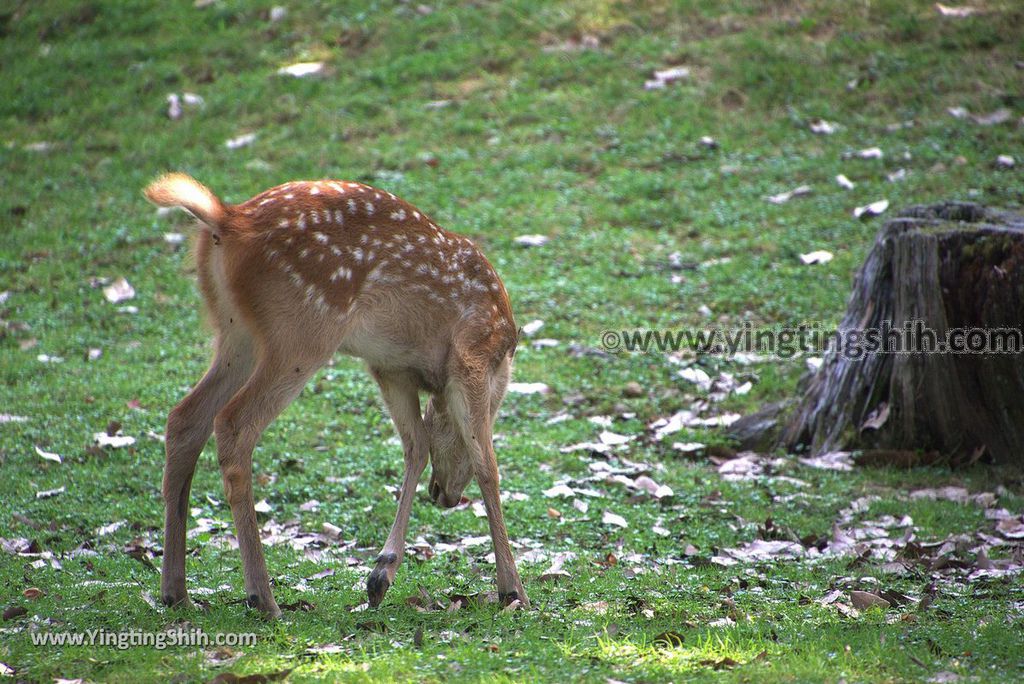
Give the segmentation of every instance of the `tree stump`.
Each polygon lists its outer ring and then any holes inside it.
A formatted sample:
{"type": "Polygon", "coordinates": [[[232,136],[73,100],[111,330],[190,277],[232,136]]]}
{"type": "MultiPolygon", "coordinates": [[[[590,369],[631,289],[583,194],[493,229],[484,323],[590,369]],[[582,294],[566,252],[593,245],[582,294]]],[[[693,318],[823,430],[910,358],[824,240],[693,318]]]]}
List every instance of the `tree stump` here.
{"type": "MultiPolygon", "coordinates": [[[[906,334],[899,344],[910,344],[911,353],[865,353],[858,359],[831,343],[820,369],[808,379],[800,400],[784,422],[777,445],[789,450],[804,449],[815,455],[838,449],[876,450],[880,454],[913,451],[937,453],[952,463],[974,462],[984,455],[1000,464],[1024,464],[1024,363],[1020,332],[1024,327],[1024,216],[971,203],[948,202],[942,204],[910,207],[885,223],[857,276],[838,335],[893,328],[906,334]],[[990,332],[965,334],[964,345],[987,346],[985,353],[942,352],[948,334],[959,329],[984,329],[990,332]],[[999,345],[1015,349],[1015,353],[993,353],[999,345]]],[[[883,344],[897,346],[892,336],[883,344]]]]}

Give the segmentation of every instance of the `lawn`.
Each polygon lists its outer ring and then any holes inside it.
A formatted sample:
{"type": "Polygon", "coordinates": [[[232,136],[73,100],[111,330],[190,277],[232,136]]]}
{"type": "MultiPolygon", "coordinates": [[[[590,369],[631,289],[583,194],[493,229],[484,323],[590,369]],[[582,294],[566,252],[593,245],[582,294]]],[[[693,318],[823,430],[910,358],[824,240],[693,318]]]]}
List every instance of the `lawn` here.
{"type": "Polygon", "coordinates": [[[716,421],[795,394],[809,356],[740,358],[684,353],[608,353],[602,331],[836,325],[844,311],[852,277],[886,216],[907,205],[955,198],[1011,208],[1024,205],[1024,8],[1012,0],[971,0],[977,13],[956,17],[925,1],[565,1],[292,2],[65,2],[44,0],[0,4],[0,162],[0,608],[0,676],[27,681],[334,681],[1014,681],[1024,679],[1024,591],[1019,577],[1024,489],[1020,473],[983,465],[967,470],[865,468],[802,462],[799,454],[737,454],[716,421]],[[253,461],[267,561],[284,618],[270,623],[245,606],[240,564],[212,441],[201,459],[192,490],[187,576],[196,608],[169,611],[159,604],[164,423],[169,410],[201,375],[211,354],[187,242],[193,228],[182,213],[160,214],[140,196],[145,184],[167,169],[189,172],[232,203],[290,179],[358,180],[393,192],[480,245],[504,280],[523,334],[513,380],[544,384],[546,392],[508,394],[495,434],[508,527],[532,607],[505,611],[495,602],[493,558],[475,484],[451,511],[431,506],[423,481],[413,510],[407,556],[382,607],[367,609],[364,582],[392,522],[402,463],[400,442],[360,361],[338,355],[264,434],[253,461]],[[245,646],[40,644],[61,634],[157,633],[256,634],[245,646]],[[854,219],[853,209],[885,199],[890,207],[878,217],[854,219]],[[278,71],[295,63],[323,63],[320,72],[298,78],[278,71]],[[805,264],[799,256],[820,249],[833,255],[826,263],[805,264]],[[698,415],[684,425],[657,422],[688,410],[698,415]],[[533,247],[516,238],[546,236],[533,247]],[[168,116],[173,93],[181,115],[168,116]]]}

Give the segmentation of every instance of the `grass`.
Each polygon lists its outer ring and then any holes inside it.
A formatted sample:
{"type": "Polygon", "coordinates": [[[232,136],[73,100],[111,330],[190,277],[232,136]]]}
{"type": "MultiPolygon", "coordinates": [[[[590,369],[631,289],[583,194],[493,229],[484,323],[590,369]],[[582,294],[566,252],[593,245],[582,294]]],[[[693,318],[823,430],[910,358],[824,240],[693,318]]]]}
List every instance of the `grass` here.
{"type": "MultiPolygon", "coordinates": [[[[1023,678],[1020,580],[944,581],[929,610],[869,610],[851,618],[818,601],[833,588],[882,585],[918,597],[935,578],[923,571],[891,577],[875,560],[768,561],[723,567],[707,561],[720,550],[751,541],[767,518],[799,535],[827,535],[840,511],[861,495],[879,495],[859,520],[910,513],[921,540],[939,540],[986,526],[980,507],[905,498],[910,489],[954,484],[999,493],[999,507],[1022,510],[1020,475],[989,470],[819,471],[788,459],[770,476],[723,482],[708,458],[685,459],[661,443],[638,439],[623,453],[676,491],[669,500],[633,500],[624,488],[606,484],[586,514],[542,493],[561,478],[586,474],[593,458],[559,448],[596,437],[589,416],[636,414],[613,423],[615,432],[640,435],[648,422],[689,406],[699,393],[664,355],[572,355],[570,345],[598,348],[603,329],[707,327],[701,304],[724,326],[838,322],[852,278],[880,223],[852,219],[852,208],[886,197],[893,206],[964,198],[1006,207],[1024,203],[1020,171],[995,168],[997,154],[1021,155],[1017,122],[985,127],[946,113],[959,105],[981,115],[1005,107],[1020,117],[1024,13],[1010,0],[984,2],[982,14],[962,19],[941,18],[932,2],[615,2],[592,0],[432,3],[428,14],[405,2],[288,3],[284,20],[269,21],[271,3],[223,0],[199,9],[189,2],[21,2],[0,7],[2,162],[0,254],[0,413],[28,418],[0,424],[0,538],[32,538],[62,566],[0,552],[0,600],[28,613],[1,623],[0,660],[22,680],[205,681],[225,671],[244,674],[290,671],[289,680],[562,681],[920,681],[945,671],[993,683],[1023,678]],[[388,534],[401,461],[392,428],[360,363],[340,356],[265,433],[254,465],[273,519],[316,531],[327,521],[340,527],[345,546],[316,559],[281,545],[266,547],[278,602],[313,604],[270,625],[244,607],[238,553],[222,543],[230,521],[210,445],[193,483],[193,515],[221,525],[190,540],[189,580],[209,609],[174,613],[151,607],[159,576],[139,559],[160,551],[162,443],[165,414],[203,371],[209,352],[186,248],[165,242],[162,233],[188,230],[184,217],[159,218],[140,196],[142,185],[167,168],[188,171],[234,202],[287,179],[333,177],[367,181],[397,193],[482,246],[508,285],[519,324],[540,318],[554,348],[522,346],[515,379],[548,383],[550,395],[508,397],[497,428],[504,490],[530,497],[505,501],[512,539],[551,553],[574,550],[567,580],[540,581],[547,564],[520,563],[535,609],[508,613],[481,599],[457,610],[419,610],[405,599],[424,594],[446,608],[454,595],[481,595],[494,587],[486,546],[406,560],[382,609],[362,612],[364,567],[388,534]],[[159,631],[183,622],[208,632],[255,632],[258,643],[219,654],[236,660],[218,664],[209,648],[38,647],[31,634],[95,629],[159,631]],[[94,283],[123,276],[133,283],[137,313],[119,313],[94,283]],[[96,449],[92,437],[114,420],[139,441],[129,449],[96,449]],[[643,90],[652,70],[675,64],[689,66],[692,77],[662,90],[643,90]],[[165,96],[188,91],[203,96],[205,107],[168,120],[165,96]],[[326,60],[327,78],[297,79],[274,75],[283,64],[326,60]],[[764,198],[804,184],[814,192],[778,206],[764,198]],[[835,252],[832,262],[808,268],[797,257],[816,248],[835,252]],[[528,232],[548,235],[548,245],[524,250],[512,240],[528,232]],[[814,135],[807,122],[818,117],[841,125],[833,136],[814,135]],[[847,159],[845,154],[877,144],[882,160],[847,159]],[[225,139],[256,132],[252,146],[227,150],[225,139]],[[605,509],[627,517],[625,530],[600,523],[605,509]],[[668,267],[672,252],[698,267],[676,273],[668,267]],[[840,172],[858,184],[845,192],[832,179],[840,172]],[[62,455],[62,465],[39,458],[35,447],[62,455]],[[631,380],[644,388],[639,398],[623,392],[631,380]],[[598,49],[576,49],[586,36],[598,39],[598,49]],[[894,184],[885,176],[903,167],[908,177],[894,184]],[[328,567],[334,575],[302,582],[328,567]],[[106,536],[97,528],[124,521],[106,536]]],[[[722,404],[741,413],[793,393],[805,360],[799,357],[750,367],[703,358],[706,369],[740,372],[755,388],[722,404]]],[[[471,508],[440,512],[420,492],[409,535],[435,545],[487,533],[471,508]]],[[[721,444],[721,434],[701,428],[675,437],[721,444]]]]}

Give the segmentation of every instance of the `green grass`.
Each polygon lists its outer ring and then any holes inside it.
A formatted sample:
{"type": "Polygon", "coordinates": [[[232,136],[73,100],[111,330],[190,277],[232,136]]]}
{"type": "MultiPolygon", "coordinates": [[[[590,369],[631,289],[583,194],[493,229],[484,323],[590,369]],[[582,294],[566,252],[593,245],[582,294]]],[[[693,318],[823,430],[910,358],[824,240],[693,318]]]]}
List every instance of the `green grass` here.
{"type": "MultiPolygon", "coordinates": [[[[860,495],[881,495],[857,520],[910,513],[925,542],[987,527],[981,508],[944,501],[905,501],[906,490],[951,484],[1000,493],[998,506],[1022,511],[1020,475],[986,471],[818,471],[789,460],[778,473],[806,481],[807,488],[773,477],[725,483],[707,459],[687,460],[660,444],[638,439],[623,453],[632,460],[663,464],[652,476],[676,490],[672,499],[631,501],[625,488],[610,483],[586,515],[541,493],[562,477],[585,475],[590,458],[558,449],[596,436],[588,416],[636,413],[611,429],[638,435],[649,421],[688,407],[698,393],[663,355],[573,355],[568,346],[598,347],[603,329],[706,327],[702,303],[723,326],[838,322],[852,278],[880,223],[852,219],[851,209],[885,197],[895,206],[965,198],[1007,207],[1024,203],[1020,170],[996,170],[997,154],[1021,155],[1024,11],[1011,0],[990,0],[979,16],[944,20],[931,2],[609,2],[605,0],[433,2],[431,14],[399,2],[289,3],[285,19],[269,23],[270,2],[223,0],[201,9],[182,2],[25,2],[0,5],[0,165],[0,292],[0,413],[29,418],[0,424],[0,538],[32,538],[63,566],[36,568],[31,559],[0,552],[0,602],[29,612],[1,624],[0,660],[25,680],[204,681],[220,672],[269,673],[292,669],[289,680],[921,681],[943,670],[995,682],[1023,679],[1020,579],[943,583],[930,609],[872,610],[851,618],[816,602],[847,577],[920,597],[932,578],[921,570],[891,578],[877,560],[779,561],[723,567],[705,562],[719,550],[751,541],[767,517],[798,535],[828,535],[839,511],[860,495]],[[372,383],[355,360],[339,357],[266,432],[254,460],[273,518],[316,531],[326,520],[340,527],[347,546],[313,561],[283,545],[266,548],[278,602],[309,601],[315,608],[269,625],[243,606],[239,555],[209,534],[190,540],[189,580],[209,609],[177,613],[151,607],[143,597],[158,595],[158,574],[124,551],[135,540],[160,551],[162,445],[146,433],[161,433],[167,412],[201,374],[209,352],[187,249],[165,243],[163,232],[188,230],[184,217],[159,218],[139,194],[146,181],[168,169],[188,171],[233,202],[288,179],[330,177],[363,180],[393,191],[482,245],[507,284],[519,324],[538,318],[559,347],[520,349],[515,379],[548,383],[549,396],[509,396],[497,427],[504,490],[530,496],[505,503],[512,538],[551,552],[574,550],[570,580],[538,581],[547,564],[520,564],[535,608],[506,614],[485,600],[453,612],[419,610],[405,600],[422,590],[446,608],[452,595],[482,594],[494,588],[487,546],[406,561],[381,609],[362,612],[364,569],[390,527],[402,456],[372,383]],[[183,622],[210,632],[254,632],[260,638],[227,667],[194,648],[37,647],[32,632],[161,630],[183,622]],[[135,286],[137,313],[120,313],[90,281],[123,276],[135,286]],[[138,442],[129,449],[92,449],[92,436],[116,419],[138,442]],[[652,70],[672,64],[690,66],[693,77],[662,90],[643,90],[652,70]],[[332,69],[325,79],[295,79],[274,75],[280,65],[324,59],[332,69]],[[202,95],[206,107],[168,121],[165,97],[187,91],[202,95]],[[987,127],[946,113],[957,105],[981,115],[1007,106],[1011,122],[987,127]],[[765,196],[809,183],[814,193],[774,206],[765,196]],[[833,262],[807,268],[797,256],[815,249],[832,250],[833,262]],[[842,125],[833,136],[814,135],[806,124],[819,117],[842,125]],[[552,237],[544,247],[523,249],[512,239],[530,232],[552,237]],[[876,145],[886,152],[882,160],[844,159],[845,153],[876,145]],[[673,251],[688,263],[728,260],[671,275],[673,251]],[[626,531],[600,524],[604,509],[627,516],[626,531]],[[229,151],[225,139],[256,131],[254,145],[229,151]],[[562,49],[585,36],[598,37],[597,50],[562,49]],[[336,571],[297,592],[294,585],[330,566],[336,571]],[[36,447],[63,455],[60,466],[39,458],[36,447]],[[623,396],[630,380],[645,387],[641,398],[623,396]],[[834,184],[838,172],[858,183],[851,192],[834,184]],[[102,537],[95,530],[120,520],[126,525],[102,537]],[[37,500],[35,492],[60,487],[63,495],[37,500]],[[902,167],[908,178],[891,184],[885,175],[902,167]],[[701,563],[683,556],[687,543],[697,546],[701,563]],[[64,357],[64,363],[40,363],[38,354],[64,357]],[[318,511],[299,510],[311,498],[322,502],[318,511]],[[332,654],[307,651],[335,643],[332,654]],[[564,409],[571,420],[547,422],[564,409]]],[[[746,367],[706,358],[706,368],[746,373],[755,389],[723,406],[742,412],[793,393],[804,362],[799,358],[746,367]]],[[[486,534],[486,523],[469,509],[441,512],[420,492],[409,533],[433,544],[486,534]]],[[[193,483],[194,515],[230,524],[211,444],[193,483]]],[[[722,443],[711,429],[673,436],[722,443]]]]}

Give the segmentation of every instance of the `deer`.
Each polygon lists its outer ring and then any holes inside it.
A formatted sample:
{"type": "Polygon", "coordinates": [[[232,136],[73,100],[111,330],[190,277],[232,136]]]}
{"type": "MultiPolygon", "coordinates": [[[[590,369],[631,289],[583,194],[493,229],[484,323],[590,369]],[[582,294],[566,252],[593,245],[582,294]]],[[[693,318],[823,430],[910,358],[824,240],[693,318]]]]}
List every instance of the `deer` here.
{"type": "Polygon", "coordinates": [[[238,541],[248,605],[272,619],[282,615],[271,588],[254,507],[252,454],[263,431],[299,394],[309,379],[337,353],[362,358],[377,386],[403,445],[404,470],[394,523],[365,585],[370,608],[379,607],[402,561],[413,501],[428,459],[432,467],[427,493],[435,504],[448,508],[458,505],[469,482],[475,478],[481,492],[495,555],[496,586],[501,604],[530,606],[512,554],[500,500],[499,473],[492,438],[494,423],[509,382],[518,336],[507,291],[492,265],[470,239],[441,228],[423,212],[389,192],[357,182],[330,180],[288,182],[269,189],[240,204],[227,204],[190,175],[169,172],[145,187],[144,196],[156,206],[182,208],[198,220],[194,244],[199,289],[213,333],[213,358],[206,373],[168,416],[162,493],[165,504],[165,529],[160,598],[166,606],[189,606],[185,568],[188,501],[197,461],[212,433],[215,437],[218,462],[238,541]],[[427,396],[421,413],[420,392],[427,396]]]}

